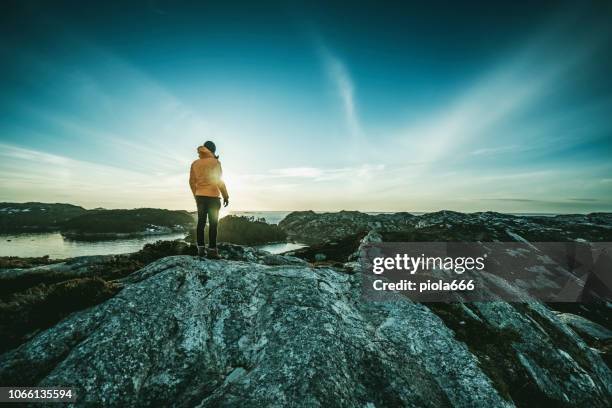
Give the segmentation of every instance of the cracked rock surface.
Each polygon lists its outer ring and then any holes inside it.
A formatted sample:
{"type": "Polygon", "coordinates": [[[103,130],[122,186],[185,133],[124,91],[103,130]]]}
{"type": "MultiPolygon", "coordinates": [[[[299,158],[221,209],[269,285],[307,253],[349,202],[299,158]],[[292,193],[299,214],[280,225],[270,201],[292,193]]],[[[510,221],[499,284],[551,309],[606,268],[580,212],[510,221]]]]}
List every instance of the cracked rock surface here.
{"type": "Polygon", "coordinates": [[[108,406],[357,406],[422,406],[493,407],[543,405],[606,407],[611,405],[612,377],[602,358],[542,304],[512,305],[502,302],[433,308],[400,299],[389,302],[365,302],[360,299],[360,274],[348,275],[326,268],[315,268],[301,263],[274,265],[232,260],[208,261],[189,256],[171,256],[155,262],[121,280],[124,289],[105,302],[73,314],[18,347],[0,356],[0,384],[7,385],[19,380],[20,385],[75,386],[79,394],[78,406],[93,402],[108,406]]]}

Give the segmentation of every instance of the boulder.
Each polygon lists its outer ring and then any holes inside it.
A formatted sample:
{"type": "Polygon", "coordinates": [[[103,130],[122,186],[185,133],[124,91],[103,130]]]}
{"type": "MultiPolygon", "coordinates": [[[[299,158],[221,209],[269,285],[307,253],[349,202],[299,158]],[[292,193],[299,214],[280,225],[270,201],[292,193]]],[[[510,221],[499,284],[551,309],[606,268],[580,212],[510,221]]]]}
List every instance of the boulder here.
{"type": "Polygon", "coordinates": [[[375,215],[363,213],[356,211],[343,211],[332,213],[315,213],[311,211],[299,211],[290,213],[279,223],[279,227],[285,231],[291,240],[312,244],[338,241],[354,235],[363,235],[372,229],[391,230],[403,229],[410,225],[414,216],[408,213],[381,214],[375,215]]]}

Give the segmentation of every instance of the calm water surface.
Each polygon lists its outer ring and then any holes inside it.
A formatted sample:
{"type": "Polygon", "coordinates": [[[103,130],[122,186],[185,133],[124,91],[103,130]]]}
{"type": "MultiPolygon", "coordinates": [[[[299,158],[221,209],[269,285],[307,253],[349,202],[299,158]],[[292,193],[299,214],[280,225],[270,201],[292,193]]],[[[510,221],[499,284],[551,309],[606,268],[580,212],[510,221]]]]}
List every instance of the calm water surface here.
{"type": "Polygon", "coordinates": [[[37,257],[47,255],[53,259],[92,255],[118,254],[136,252],[140,250],[145,244],[155,242],[159,240],[171,240],[184,238],[185,234],[180,233],[145,237],[99,241],[79,241],[65,240],[60,233],[38,233],[34,234],[0,235],[0,256],[37,257]]]}
{"type": "Polygon", "coordinates": [[[279,243],[256,246],[256,248],[260,249],[276,254],[294,250],[308,246],[307,245],[296,243],[286,242],[288,243],[279,243]]]}

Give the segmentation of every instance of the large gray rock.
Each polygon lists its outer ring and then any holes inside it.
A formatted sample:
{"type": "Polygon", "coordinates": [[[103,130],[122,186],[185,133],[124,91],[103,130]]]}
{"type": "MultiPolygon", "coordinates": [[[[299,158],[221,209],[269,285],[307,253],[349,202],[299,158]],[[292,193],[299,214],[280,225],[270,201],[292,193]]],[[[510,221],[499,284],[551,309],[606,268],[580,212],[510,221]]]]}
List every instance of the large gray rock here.
{"type": "Polygon", "coordinates": [[[556,405],[605,407],[610,405],[612,377],[607,365],[543,305],[513,306],[502,302],[462,308],[460,313],[438,310],[397,298],[390,302],[364,302],[360,297],[360,274],[348,275],[329,269],[295,265],[272,266],[240,261],[207,261],[187,256],[166,257],[123,279],[124,290],[103,304],[73,314],[14,350],[0,356],[0,384],[75,386],[79,391],[79,406],[92,402],[110,406],[388,406],[499,406],[528,405],[529,401],[543,401],[556,405]],[[510,387],[518,379],[530,395],[510,387]],[[493,333],[494,342],[486,344],[484,333],[493,333]],[[490,360],[501,356],[505,359],[491,364],[490,360]]]}
{"type": "Polygon", "coordinates": [[[394,230],[406,228],[415,217],[408,213],[380,214],[374,215],[353,211],[343,211],[332,213],[316,213],[312,211],[297,211],[289,214],[278,224],[287,234],[290,239],[311,244],[336,241],[354,235],[374,229],[394,230]]]}

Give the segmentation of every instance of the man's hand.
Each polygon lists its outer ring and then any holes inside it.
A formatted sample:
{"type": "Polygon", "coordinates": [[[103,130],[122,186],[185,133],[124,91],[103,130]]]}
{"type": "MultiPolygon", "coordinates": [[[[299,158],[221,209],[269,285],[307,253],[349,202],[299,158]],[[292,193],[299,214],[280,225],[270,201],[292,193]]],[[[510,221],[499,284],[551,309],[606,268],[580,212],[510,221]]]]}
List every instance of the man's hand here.
{"type": "Polygon", "coordinates": [[[228,206],[229,202],[229,197],[225,197],[223,200],[223,206],[226,207],[228,206]]]}

